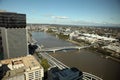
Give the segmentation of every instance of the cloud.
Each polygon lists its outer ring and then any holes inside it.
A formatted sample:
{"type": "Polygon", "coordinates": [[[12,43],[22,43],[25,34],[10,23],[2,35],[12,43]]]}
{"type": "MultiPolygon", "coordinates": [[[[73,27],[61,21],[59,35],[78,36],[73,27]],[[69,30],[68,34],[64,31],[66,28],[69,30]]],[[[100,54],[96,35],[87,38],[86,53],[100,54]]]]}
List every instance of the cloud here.
{"type": "Polygon", "coordinates": [[[54,15],[50,14],[46,14],[42,16],[46,17],[52,17],[54,15]]]}
{"type": "Polygon", "coordinates": [[[69,17],[63,16],[51,16],[51,18],[60,19],[69,19],[69,17]]]}
{"type": "Polygon", "coordinates": [[[55,19],[69,19],[69,17],[65,16],[57,16],[49,14],[45,15],[42,16],[52,18],[55,19]]]}
{"type": "Polygon", "coordinates": [[[72,24],[81,25],[79,24],[83,25],[88,24],[86,25],[93,24],[100,24],[96,22],[87,21],[83,20],[69,20],[68,22],[72,24]]]}
{"type": "Polygon", "coordinates": [[[69,21],[70,24],[81,25],[87,25],[100,26],[120,26],[120,24],[116,23],[108,22],[103,22],[91,21],[78,20],[73,20],[69,21]]]}

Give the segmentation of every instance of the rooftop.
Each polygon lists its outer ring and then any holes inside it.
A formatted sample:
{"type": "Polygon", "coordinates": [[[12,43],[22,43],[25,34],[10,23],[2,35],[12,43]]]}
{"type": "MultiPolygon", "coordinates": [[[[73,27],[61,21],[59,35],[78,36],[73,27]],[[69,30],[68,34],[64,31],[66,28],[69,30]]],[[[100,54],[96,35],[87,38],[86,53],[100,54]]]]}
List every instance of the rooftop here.
{"type": "MultiPolygon", "coordinates": [[[[28,56],[15,58],[3,60],[0,61],[0,70],[2,70],[3,65],[5,65],[10,69],[5,68],[8,69],[6,71],[6,75],[3,77],[8,77],[15,76],[15,75],[23,73],[27,71],[39,69],[40,68],[41,70],[42,67],[39,63],[35,58],[35,57],[31,55],[26,55],[28,56]],[[8,74],[10,75],[7,75],[8,74]]],[[[4,71],[0,71],[2,74],[3,72],[4,71]]]]}
{"type": "MultiPolygon", "coordinates": [[[[58,69],[60,68],[54,67],[49,70],[51,73],[53,78],[51,79],[56,80],[56,78],[59,78],[59,80],[79,80],[77,79],[82,78],[83,73],[79,70],[78,69],[73,67],[74,68],[67,68],[62,70],[58,69]]],[[[50,76],[51,78],[51,75],[50,76]]],[[[49,78],[49,77],[48,76],[48,78],[49,78]]]]}
{"type": "Polygon", "coordinates": [[[10,69],[12,70],[21,68],[28,69],[32,69],[36,67],[38,67],[36,68],[40,67],[40,65],[36,59],[35,60],[34,56],[30,55],[28,55],[24,57],[15,58],[3,60],[0,61],[0,64],[7,64],[10,69]]]}

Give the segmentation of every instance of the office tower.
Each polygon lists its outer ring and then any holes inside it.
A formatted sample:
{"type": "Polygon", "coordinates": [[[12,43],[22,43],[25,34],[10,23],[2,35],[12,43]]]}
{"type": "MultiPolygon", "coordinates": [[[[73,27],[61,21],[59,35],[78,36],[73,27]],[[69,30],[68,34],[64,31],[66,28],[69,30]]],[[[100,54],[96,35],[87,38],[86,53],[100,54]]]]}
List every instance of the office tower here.
{"type": "Polygon", "coordinates": [[[8,12],[0,12],[0,54],[2,54],[3,52],[4,58],[4,59],[8,58],[12,58],[22,56],[24,56],[28,54],[28,45],[27,36],[26,21],[26,16],[25,14],[21,14],[8,12]]]}

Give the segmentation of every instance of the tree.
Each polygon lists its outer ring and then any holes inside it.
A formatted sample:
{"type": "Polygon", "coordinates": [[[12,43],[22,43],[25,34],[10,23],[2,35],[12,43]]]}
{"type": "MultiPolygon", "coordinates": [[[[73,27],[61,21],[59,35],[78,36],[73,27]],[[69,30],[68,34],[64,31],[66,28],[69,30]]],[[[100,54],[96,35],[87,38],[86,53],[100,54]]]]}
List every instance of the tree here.
{"type": "Polygon", "coordinates": [[[41,64],[43,67],[46,72],[50,66],[48,63],[47,59],[41,59],[41,64]]]}

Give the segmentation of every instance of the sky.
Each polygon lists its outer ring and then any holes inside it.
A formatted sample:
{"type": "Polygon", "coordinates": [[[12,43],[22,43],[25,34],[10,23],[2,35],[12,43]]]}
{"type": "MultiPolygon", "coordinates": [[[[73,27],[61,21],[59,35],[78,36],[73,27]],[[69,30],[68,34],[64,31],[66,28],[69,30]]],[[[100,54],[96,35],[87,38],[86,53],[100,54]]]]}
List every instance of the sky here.
{"type": "Polygon", "coordinates": [[[4,10],[10,12],[14,12],[26,14],[27,22],[28,23],[32,23],[55,24],[59,24],[82,25],[95,25],[112,26],[120,26],[120,0],[0,0],[0,10],[4,10]]]}

